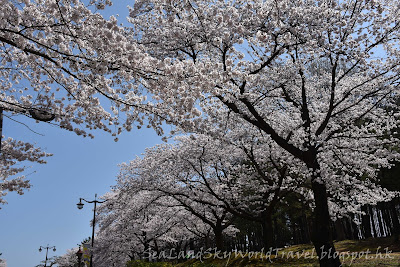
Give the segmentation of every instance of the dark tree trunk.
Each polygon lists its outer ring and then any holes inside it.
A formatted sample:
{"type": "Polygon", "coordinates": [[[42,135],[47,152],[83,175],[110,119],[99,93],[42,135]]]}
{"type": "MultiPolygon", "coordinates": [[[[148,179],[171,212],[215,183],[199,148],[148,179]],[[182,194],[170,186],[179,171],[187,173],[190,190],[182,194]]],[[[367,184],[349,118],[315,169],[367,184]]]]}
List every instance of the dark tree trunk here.
{"type": "Polygon", "coordinates": [[[298,227],[297,228],[295,220],[294,218],[290,218],[290,224],[291,232],[293,243],[294,244],[299,244],[298,227]]]}
{"type": "Polygon", "coordinates": [[[205,248],[207,248],[205,249],[209,248],[210,241],[209,243],[210,239],[210,231],[208,231],[204,239],[205,248]]]}
{"type": "Polygon", "coordinates": [[[312,234],[312,225],[313,221],[311,216],[306,216],[305,214],[305,221],[307,228],[307,234],[308,242],[312,242],[311,238],[312,234]]]}
{"type": "Polygon", "coordinates": [[[351,224],[349,223],[349,219],[346,217],[344,217],[340,219],[344,230],[345,235],[345,239],[352,239],[352,235],[351,224]]]}
{"type": "Polygon", "coordinates": [[[265,250],[267,250],[271,247],[273,247],[274,240],[273,235],[273,227],[272,214],[268,213],[266,214],[265,215],[262,224],[263,243],[265,250]]]}
{"type": "Polygon", "coordinates": [[[216,249],[219,251],[223,251],[223,230],[222,226],[218,225],[217,224],[214,228],[215,242],[216,249]]]}
{"type": "Polygon", "coordinates": [[[341,266],[340,260],[337,254],[333,243],[331,230],[330,223],[331,222],[328,207],[328,202],[327,191],[325,185],[313,180],[312,183],[312,188],[314,195],[315,203],[314,216],[314,220],[312,232],[312,241],[317,253],[319,260],[320,266],[327,267],[337,267],[341,266]]]}
{"type": "Polygon", "coordinates": [[[281,241],[277,239],[279,239],[279,235],[278,224],[276,216],[273,220],[274,232],[273,241],[273,245],[276,247],[278,247],[279,241],[281,241]]]}
{"type": "Polygon", "coordinates": [[[189,248],[190,250],[194,250],[195,249],[194,242],[193,238],[190,238],[189,243],[189,248]]]}
{"type": "Polygon", "coordinates": [[[385,202],[381,204],[382,209],[382,216],[384,224],[384,225],[386,232],[386,236],[391,236],[393,231],[392,222],[392,220],[389,211],[388,206],[389,205],[385,202]]]}
{"type": "Polygon", "coordinates": [[[393,223],[393,232],[394,240],[395,242],[399,242],[400,226],[399,220],[396,208],[395,202],[392,200],[389,204],[392,217],[393,223]]]}
{"type": "Polygon", "coordinates": [[[375,207],[377,208],[377,216],[378,222],[380,233],[381,236],[385,236],[385,234],[383,222],[382,213],[380,208],[379,207],[375,207]]]}
{"type": "Polygon", "coordinates": [[[371,219],[371,226],[373,237],[377,237],[377,232],[375,226],[374,212],[372,211],[374,211],[372,206],[370,205],[368,205],[369,215],[370,213],[371,219]]]}
{"type": "Polygon", "coordinates": [[[310,241],[310,231],[307,216],[304,210],[305,208],[306,207],[302,204],[303,207],[302,212],[301,220],[302,238],[302,243],[309,243],[310,241]]]}
{"type": "Polygon", "coordinates": [[[336,233],[337,238],[336,239],[337,241],[344,240],[346,237],[344,227],[342,221],[342,219],[337,219],[334,224],[335,225],[336,233]]]}
{"type": "Polygon", "coordinates": [[[358,236],[358,230],[357,226],[354,222],[353,219],[355,218],[351,217],[344,217],[343,220],[345,227],[346,239],[356,240],[359,239],[358,236]]]}
{"type": "Polygon", "coordinates": [[[354,216],[355,216],[354,214],[350,220],[349,218],[351,226],[352,239],[357,240],[359,240],[360,239],[358,233],[358,226],[354,221],[354,216]]]}
{"type": "Polygon", "coordinates": [[[368,207],[366,206],[362,206],[361,209],[364,213],[365,211],[365,215],[362,215],[362,232],[364,236],[364,238],[368,238],[372,237],[371,222],[371,216],[369,212],[368,211],[368,207]]]}

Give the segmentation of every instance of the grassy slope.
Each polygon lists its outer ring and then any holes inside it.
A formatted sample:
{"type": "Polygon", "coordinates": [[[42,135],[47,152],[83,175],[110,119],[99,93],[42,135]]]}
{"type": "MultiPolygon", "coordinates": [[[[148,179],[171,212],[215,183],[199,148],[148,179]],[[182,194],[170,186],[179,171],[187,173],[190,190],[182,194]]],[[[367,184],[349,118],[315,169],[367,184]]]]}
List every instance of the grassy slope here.
{"type": "MultiPolygon", "coordinates": [[[[207,254],[201,259],[192,259],[183,263],[176,264],[164,263],[151,263],[137,262],[127,266],[132,267],[144,267],[157,266],[168,267],[172,266],[185,267],[217,267],[228,266],[232,267],[249,266],[255,267],[262,266],[319,266],[314,247],[310,244],[302,244],[289,247],[278,251],[272,251],[268,253],[254,255],[248,254],[236,255],[233,253],[228,257],[221,258],[223,255],[207,254]]],[[[394,244],[391,238],[370,238],[370,239],[358,241],[354,240],[348,240],[336,242],[335,246],[340,255],[343,266],[396,266],[400,267],[400,244],[394,244]]]]}

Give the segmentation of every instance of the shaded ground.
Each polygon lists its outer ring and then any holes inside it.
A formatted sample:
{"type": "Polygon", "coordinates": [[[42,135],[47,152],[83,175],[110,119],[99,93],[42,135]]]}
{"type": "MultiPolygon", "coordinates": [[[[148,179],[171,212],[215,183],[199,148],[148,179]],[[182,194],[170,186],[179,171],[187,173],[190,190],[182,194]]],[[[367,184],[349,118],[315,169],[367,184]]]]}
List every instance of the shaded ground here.
{"type": "MultiPolygon", "coordinates": [[[[301,267],[312,266],[319,266],[316,254],[314,248],[311,244],[301,244],[282,249],[273,249],[259,253],[237,253],[215,254],[207,253],[200,257],[176,264],[164,262],[154,263],[148,263],[141,261],[130,262],[129,267],[169,267],[173,266],[180,267],[218,267],[227,266],[232,267],[249,266],[253,267],[266,266],[297,266],[301,267]]],[[[366,266],[396,266],[400,267],[400,243],[394,243],[392,238],[371,238],[366,240],[348,240],[336,242],[335,246],[343,266],[353,266],[357,267],[366,266]]],[[[329,251],[326,251],[327,255],[329,255],[329,251]]]]}

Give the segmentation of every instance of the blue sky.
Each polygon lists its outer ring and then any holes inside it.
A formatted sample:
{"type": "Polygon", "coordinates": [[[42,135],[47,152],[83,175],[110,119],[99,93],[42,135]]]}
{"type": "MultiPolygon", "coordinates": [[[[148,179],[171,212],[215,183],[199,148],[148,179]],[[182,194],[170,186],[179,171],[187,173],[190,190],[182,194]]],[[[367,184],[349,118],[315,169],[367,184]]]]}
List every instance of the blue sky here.
{"type": "MultiPolygon", "coordinates": [[[[49,251],[49,256],[61,255],[91,235],[92,204],[86,204],[82,210],[78,210],[76,205],[80,197],[90,200],[94,199],[95,192],[100,196],[110,190],[110,186],[114,185],[116,176],[118,172],[118,164],[128,161],[141,154],[146,147],[150,147],[161,142],[161,138],[157,136],[152,129],[133,130],[120,136],[117,144],[111,135],[98,131],[93,132],[96,139],[84,138],[45,123],[37,123],[33,120],[22,116],[12,117],[26,124],[35,131],[45,136],[33,133],[24,126],[4,117],[3,136],[34,143],[47,152],[54,154],[45,165],[33,165],[30,171],[35,172],[27,176],[33,187],[22,196],[12,192],[5,197],[9,204],[1,206],[0,213],[0,248],[1,258],[7,260],[7,267],[28,267],[38,265],[45,257],[45,251],[39,252],[39,246],[56,246],[57,252],[49,251]]],[[[124,23],[124,17],[128,14],[127,5],[133,5],[133,1],[117,0],[112,8],[107,8],[105,13],[107,17],[112,14],[120,14],[120,20],[124,23]]]]}

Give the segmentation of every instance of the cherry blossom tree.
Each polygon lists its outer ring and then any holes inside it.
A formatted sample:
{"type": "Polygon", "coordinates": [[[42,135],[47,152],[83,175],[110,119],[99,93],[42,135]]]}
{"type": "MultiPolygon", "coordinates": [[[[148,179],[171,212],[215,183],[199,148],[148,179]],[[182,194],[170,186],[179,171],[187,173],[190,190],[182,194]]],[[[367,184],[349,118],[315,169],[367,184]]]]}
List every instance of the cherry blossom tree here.
{"type": "Polygon", "coordinates": [[[335,251],[329,226],[330,218],[328,202],[328,192],[351,177],[366,181],[376,179],[377,169],[389,166],[399,155],[390,148],[398,144],[397,135],[386,134],[397,125],[398,113],[386,109],[393,106],[398,95],[399,75],[399,9],[396,1],[211,1],[170,1],[144,0],[135,2],[130,14],[130,21],[135,29],[134,36],[146,49],[148,53],[161,61],[157,64],[158,78],[141,80],[141,85],[153,94],[152,98],[169,106],[173,116],[189,129],[195,126],[201,119],[198,108],[202,109],[204,117],[212,109],[234,113],[242,118],[242,123],[253,125],[272,138],[275,143],[301,162],[306,171],[302,174],[305,180],[309,180],[315,204],[312,238],[322,266],[340,266],[339,258],[329,258],[322,252],[335,251]],[[317,71],[310,67],[322,61],[327,63],[327,68],[322,68],[317,71]]]}
{"type": "MultiPolygon", "coordinates": [[[[77,246],[76,248],[68,249],[64,255],[58,256],[55,258],[54,263],[55,264],[60,267],[69,267],[74,266],[72,267],[78,266],[78,259],[76,253],[77,253],[79,248],[77,246]]],[[[82,264],[81,262],[81,266],[85,266],[82,264]]]]}
{"type": "MultiPolygon", "coordinates": [[[[232,224],[233,215],[224,208],[223,202],[211,194],[207,188],[212,187],[219,192],[224,189],[218,185],[216,178],[206,179],[213,174],[204,169],[203,175],[207,176],[204,180],[198,172],[200,169],[192,168],[190,164],[197,164],[200,162],[193,162],[182,160],[178,160],[182,157],[188,156],[187,151],[192,160],[201,154],[201,147],[190,147],[181,154],[177,153],[181,147],[172,147],[166,144],[147,149],[144,157],[135,159],[128,164],[122,165],[119,181],[127,181],[132,189],[138,191],[145,190],[154,191],[158,195],[167,197],[173,205],[181,206],[190,213],[212,228],[215,236],[215,244],[217,249],[223,250],[223,232],[227,230],[232,224]]],[[[205,166],[206,169],[212,166],[205,166]]]]}
{"type": "MultiPolygon", "coordinates": [[[[96,261],[111,265],[112,261],[120,264],[134,258],[136,254],[141,255],[150,248],[159,251],[167,247],[165,243],[178,242],[187,239],[189,232],[198,236],[204,236],[207,231],[198,231],[200,225],[207,225],[212,228],[219,248],[222,248],[221,232],[227,225],[231,235],[235,233],[235,227],[230,226],[235,216],[262,223],[266,247],[272,246],[272,216],[282,201],[286,203],[286,196],[301,196],[314,206],[310,181],[301,175],[304,170],[296,158],[289,154],[284,157],[285,150],[273,149],[274,144],[268,135],[258,135],[249,128],[235,127],[217,139],[201,134],[176,137],[174,145],[163,144],[147,149],[142,158],[138,158],[127,164],[122,164],[117,186],[105,197],[109,199],[106,206],[102,206],[99,216],[102,227],[98,234],[101,245],[97,245],[95,254],[102,258],[96,261]],[[173,221],[176,227],[169,227],[173,221]]],[[[331,218],[335,218],[361,212],[360,207],[364,204],[375,204],[390,197],[389,193],[373,183],[359,180],[351,175],[347,175],[347,181],[337,186],[328,188],[328,198],[331,218]]]]}
{"type": "Polygon", "coordinates": [[[170,251],[164,251],[175,247],[177,252],[183,248],[178,245],[183,241],[189,240],[195,231],[189,231],[187,226],[193,223],[197,223],[197,226],[200,230],[202,223],[195,219],[184,209],[178,205],[174,205],[173,199],[163,196],[147,190],[136,190],[132,188],[127,191],[128,184],[118,184],[114,190],[104,196],[108,200],[107,203],[100,206],[98,216],[100,228],[96,236],[96,245],[94,249],[95,260],[99,266],[103,266],[124,265],[127,261],[137,259],[152,259],[154,253],[157,255],[164,255],[166,257],[170,256],[170,251]]]}
{"type": "Polygon", "coordinates": [[[40,148],[35,147],[31,144],[15,140],[11,138],[7,138],[6,140],[1,141],[2,150],[0,156],[0,203],[3,204],[7,203],[4,198],[8,192],[14,191],[21,195],[25,192],[23,191],[31,187],[30,181],[24,178],[29,167],[21,164],[28,162],[43,164],[47,162],[43,158],[53,155],[42,151],[40,148]]]}
{"type": "MultiPolygon", "coordinates": [[[[296,191],[304,191],[296,180],[290,177],[288,169],[272,159],[271,150],[266,150],[261,138],[256,141],[247,128],[232,134],[229,140],[237,140],[236,144],[228,143],[226,139],[222,141],[203,135],[182,136],[177,138],[178,143],[173,146],[159,146],[149,149],[140,163],[139,172],[142,177],[162,177],[163,182],[159,183],[152,178],[148,181],[145,187],[155,188],[165,194],[172,195],[181,201],[188,200],[192,203],[201,204],[205,206],[223,208],[224,212],[250,220],[262,223],[265,244],[266,248],[272,246],[272,215],[277,205],[285,194],[296,191]]],[[[137,162],[133,161],[126,170],[129,173],[133,173],[137,167],[137,162]]]]}
{"type": "MultiPolygon", "coordinates": [[[[1,80],[0,109],[24,114],[37,120],[52,120],[62,128],[73,131],[79,135],[92,136],[88,130],[101,129],[118,135],[123,129],[132,130],[132,122],[136,120],[141,126],[144,119],[137,114],[145,112],[145,104],[141,105],[145,97],[136,97],[134,88],[118,88],[123,72],[118,77],[114,76],[123,65],[131,75],[143,75],[151,58],[142,53],[139,44],[125,37],[124,30],[118,25],[115,16],[106,21],[96,10],[112,4],[110,1],[90,1],[89,6],[78,0],[26,1],[5,1],[1,1],[0,58],[2,65],[0,72],[1,80]],[[126,116],[118,116],[121,110],[126,111],[126,116]],[[131,89],[131,94],[126,93],[131,89]]],[[[157,119],[147,112],[147,121],[155,126],[157,119]]]]}
{"type": "MultiPolygon", "coordinates": [[[[123,164],[119,180],[119,185],[129,185],[137,190],[152,190],[173,198],[189,209],[194,214],[198,213],[202,206],[208,209],[214,209],[213,216],[217,215],[216,207],[229,214],[262,224],[264,245],[268,249],[273,243],[272,216],[288,195],[293,194],[299,196],[315,207],[311,189],[311,182],[302,174],[308,171],[297,159],[277,146],[269,136],[261,133],[254,127],[242,128],[231,119],[230,131],[215,128],[211,134],[219,138],[201,134],[176,137],[173,145],[166,144],[147,149],[143,157],[135,159],[128,164],[123,164]]],[[[361,206],[365,204],[375,204],[380,201],[388,200],[395,195],[369,181],[363,181],[341,170],[343,177],[343,183],[328,188],[328,202],[331,216],[333,220],[349,214],[361,213],[361,206]]],[[[216,225],[210,224],[217,233],[221,232],[216,225]]]]}

